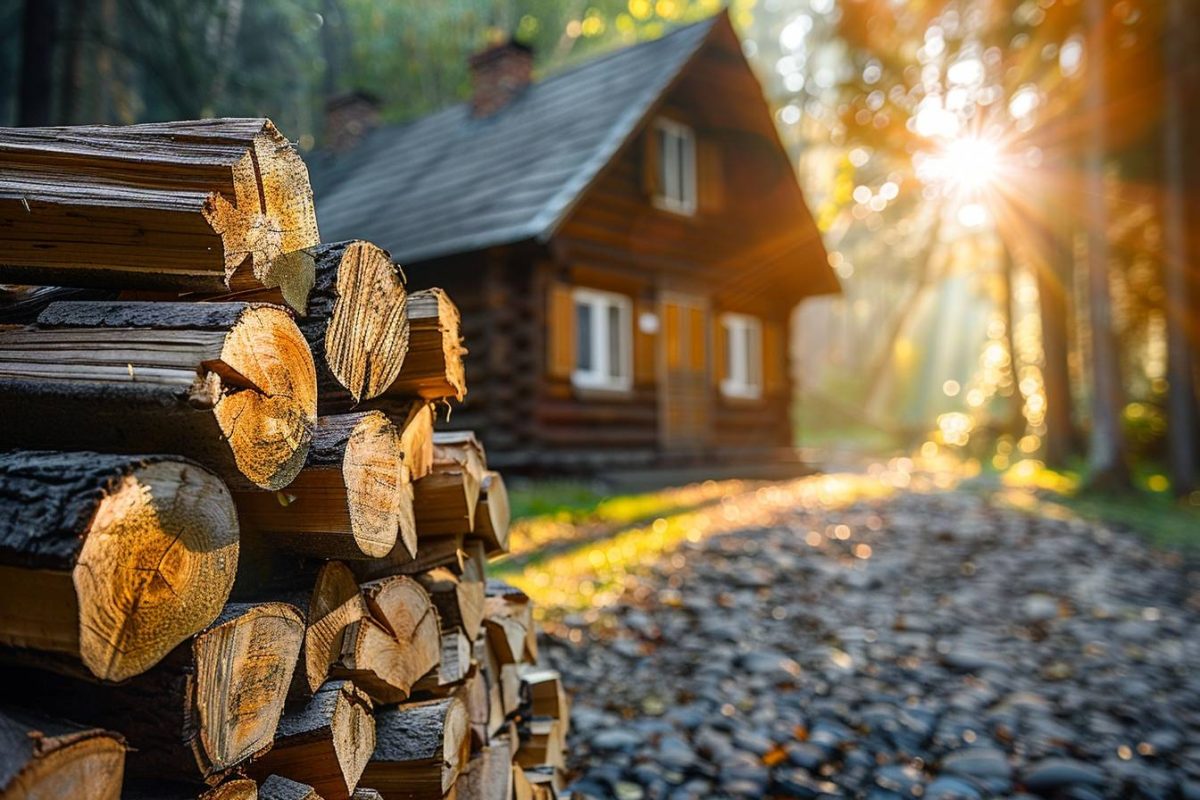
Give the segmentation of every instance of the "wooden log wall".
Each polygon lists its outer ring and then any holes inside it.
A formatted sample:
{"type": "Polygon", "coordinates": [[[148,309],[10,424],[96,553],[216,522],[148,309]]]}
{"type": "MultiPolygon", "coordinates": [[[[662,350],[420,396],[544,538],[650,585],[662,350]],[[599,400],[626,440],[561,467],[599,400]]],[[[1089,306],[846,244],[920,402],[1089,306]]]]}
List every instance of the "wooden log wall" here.
{"type": "MultiPolygon", "coordinates": [[[[232,800],[328,800],[512,796],[518,786],[545,784],[544,770],[562,776],[566,704],[550,710],[540,671],[522,689],[522,670],[536,670],[536,637],[527,597],[513,588],[486,584],[486,560],[507,551],[509,512],[505,483],[473,433],[434,431],[435,406],[461,402],[466,386],[462,333],[499,337],[505,327],[527,325],[518,308],[475,324],[443,290],[408,293],[400,267],[370,242],[316,244],[317,234],[267,241],[245,227],[303,215],[304,191],[291,206],[275,194],[304,170],[270,125],[216,121],[130,128],[0,132],[0,153],[16,153],[44,185],[24,224],[5,229],[6,176],[0,176],[0,241],[21,256],[19,267],[0,262],[0,279],[59,280],[90,288],[0,287],[0,614],[0,800],[60,797],[232,800]],[[56,241],[65,196],[81,186],[111,188],[116,201],[87,210],[96,246],[56,241]],[[128,240],[101,224],[160,223],[174,255],[156,266],[157,244],[128,240]],[[248,178],[266,180],[254,212],[225,209],[226,196],[248,203],[248,178]],[[230,143],[217,134],[231,129],[250,137],[230,143]],[[31,242],[51,243],[40,262],[31,242]],[[169,214],[145,198],[178,205],[169,214]]],[[[477,420],[502,427],[508,442],[522,435],[498,370],[483,374],[471,396],[500,395],[477,420]]],[[[511,303],[501,263],[478,281],[487,307],[511,303]]]]}

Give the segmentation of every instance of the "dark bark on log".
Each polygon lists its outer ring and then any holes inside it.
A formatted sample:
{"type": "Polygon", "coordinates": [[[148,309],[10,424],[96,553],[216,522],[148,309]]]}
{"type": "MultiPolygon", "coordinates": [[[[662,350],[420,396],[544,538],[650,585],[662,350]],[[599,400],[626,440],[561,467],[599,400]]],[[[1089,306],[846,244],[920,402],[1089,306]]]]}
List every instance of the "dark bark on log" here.
{"type": "Polygon", "coordinates": [[[379,791],[386,800],[397,798],[441,798],[449,791],[468,757],[468,725],[464,705],[456,697],[383,709],[376,713],[377,746],[363,777],[363,783],[379,791]]]}
{"type": "Polygon", "coordinates": [[[218,478],[193,463],[162,456],[121,456],[95,453],[15,452],[0,455],[0,644],[66,654],[79,660],[98,678],[117,682],[147,670],[185,639],[207,626],[219,614],[232,586],[238,551],[238,529],[229,493],[218,478]]]}
{"type": "Polygon", "coordinates": [[[0,709],[0,798],[23,798],[87,797],[102,800],[118,800],[121,790],[125,752],[124,741],[118,734],[43,717],[39,714],[13,708],[0,709]]]}
{"type": "Polygon", "coordinates": [[[55,303],[45,309],[36,328],[0,331],[0,412],[6,423],[0,434],[0,446],[70,450],[91,449],[123,453],[170,452],[194,458],[234,486],[282,489],[302,467],[315,421],[315,377],[307,346],[285,311],[276,307],[239,304],[126,303],[55,303]]]}
{"type": "Polygon", "coordinates": [[[258,800],[323,800],[322,796],[315,791],[314,787],[276,775],[272,775],[262,782],[258,789],[258,800]]]}

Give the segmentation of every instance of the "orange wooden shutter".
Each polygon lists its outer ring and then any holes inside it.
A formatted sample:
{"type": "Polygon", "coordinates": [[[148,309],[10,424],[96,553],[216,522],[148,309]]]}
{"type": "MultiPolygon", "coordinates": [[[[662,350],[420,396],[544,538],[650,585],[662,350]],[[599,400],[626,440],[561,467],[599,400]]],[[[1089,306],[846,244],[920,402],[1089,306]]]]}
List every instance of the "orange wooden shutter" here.
{"type": "Polygon", "coordinates": [[[689,362],[688,366],[693,373],[700,373],[704,371],[706,363],[707,347],[706,314],[703,309],[695,307],[689,308],[688,329],[690,344],[689,362]]]}
{"type": "Polygon", "coordinates": [[[700,136],[697,142],[698,201],[701,212],[722,212],[724,205],[724,173],[720,147],[718,142],[710,137],[700,136]]]}
{"type": "Polygon", "coordinates": [[[722,382],[727,376],[727,365],[728,361],[727,352],[727,330],[719,315],[714,328],[714,345],[713,368],[711,372],[714,386],[719,388],[722,382]]]}
{"type": "Polygon", "coordinates": [[[657,377],[655,343],[655,335],[641,331],[640,321],[643,314],[653,313],[653,305],[645,301],[640,300],[635,304],[633,325],[634,329],[634,371],[635,381],[639,384],[647,384],[656,382],[657,377]]]}
{"type": "Polygon", "coordinates": [[[651,124],[643,134],[642,173],[642,188],[646,195],[650,197],[656,196],[659,192],[660,168],[659,137],[657,128],[651,124]]]}
{"type": "Polygon", "coordinates": [[[682,352],[680,313],[680,307],[673,303],[665,303],[663,307],[663,329],[666,357],[666,368],[673,371],[680,369],[683,361],[682,352]]]}
{"type": "Polygon", "coordinates": [[[763,374],[764,386],[767,393],[777,393],[785,390],[787,383],[787,354],[784,330],[784,326],[777,322],[766,322],[763,326],[763,353],[764,365],[763,374]]]}
{"type": "Polygon", "coordinates": [[[569,284],[556,281],[549,285],[547,295],[547,371],[550,376],[561,378],[569,378],[575,366],[575,334],[576,330],[574,304],[569,284]]]}

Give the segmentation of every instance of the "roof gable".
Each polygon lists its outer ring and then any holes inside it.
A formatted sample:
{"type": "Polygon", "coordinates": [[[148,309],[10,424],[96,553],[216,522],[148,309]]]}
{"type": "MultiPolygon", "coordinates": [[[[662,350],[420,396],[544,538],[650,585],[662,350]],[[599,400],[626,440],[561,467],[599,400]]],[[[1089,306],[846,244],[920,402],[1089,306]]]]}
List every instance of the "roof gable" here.
{"type": "Polygon", "coordinates": [[[730,25],[726,13],[676,30],[660,38],[619,50],[533,84],[499,114],[475,119],[465,102],[402,126],[389,126],[373,131],[350,153],[311,159],[319,224],[325,239],[365,238],[389,250],[400,262],[414,262],[521,240],[547,238],[592,181],[624,145],[718,25],[730,25]]]}

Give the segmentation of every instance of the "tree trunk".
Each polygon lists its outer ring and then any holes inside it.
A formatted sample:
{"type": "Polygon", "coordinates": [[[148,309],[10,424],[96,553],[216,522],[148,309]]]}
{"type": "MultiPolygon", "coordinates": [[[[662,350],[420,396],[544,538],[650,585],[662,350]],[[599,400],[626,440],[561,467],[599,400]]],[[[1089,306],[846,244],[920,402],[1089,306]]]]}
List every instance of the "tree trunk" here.
{"type": "Polygon", "coordinates": [[[102,680],[121,681],[148,670],[184,640],[208,626],[220,612],[232,587],[238,551],[238,529],[229,492],[215,476],[192,463],[161,456],[118,456],[101,453],[13,452],[0,456],[0,643],[11,647],[66,654],[81,661],[91,674],[102,680]]]}
{"type": "Polygon", "coordinates": [[[1092,357],[1091,426],[1089,441],[1089,485],[1098,489],[1123,489],[1131,485],[1128,469],[1126,444],[1121,422],[1122,392],[1118,347],[1112,312],[1108,236],[1107,187],[1105,177],[1107,151],[1106,128],[1110,111],[1106,105],[1107,61],[1106,57],[1107,3],[1102,0],[1087,0],[1086,12],[1089,29],[1092,33],[1087,53],[1085,115],[1089,121],[1085,155],[1085,187],[1087,222],[1087,284],[1092,357]]]}
{"type": "Polygon", "coordinates": [[[1005,323],[1006,346],[1010,360],[1010,373],[1013,384],[1011,406],[1008,418],[1002,426],[1003,431],[1019,438],[1025,431],[1025,422],[1024,410],[1026,402],[1021,384],[1015,333],[1017,314],[1014,284],[1015,261],[1011,249],[1001,240],[1001,279],[1003,288],[1002,311],[1005,323]]]}
{"type": "Polygon", "coordinates": [[[466,350],[462,345],[460,312],[443,290],[437,288],[412,293],[408,296],[407,311],[409,326],[408,352],[396,381],[389,386],[384,394],[390,398],[420,397],[430,400],[453,398],[461,401],[467,393],[463,361],[466,350]]]}
{"type": "Polygon", "coordinates": [[[1163,139],[1163,163],[1166,192],[1163,206],[1165,239],[1164,278],[1168,364],[1168,453],[1172,490],[1177,497],[1185,497],[1197,488],[1197,437],[1200,433],[1197,418],[1197,399],[1192,368],[1194,356],[1188,330],[1189,298],[1193,290],[1190,279],[1191,264],[1188,236],[1188,193],[1185,118],[1187,103],[1186,83],[1189,77],[1188,48],[1197,44],[1188,38],[1193,25],[1186,0],[1168,0],[1168,22],[1164,34],[1166,40],[1163,139]]]}
{"type": "Polygon", "coordinates": [[[80,120],[79,102],[83,92],[84,47],[83,36],[90,5],[84,0],[67,0],[65,29],[60,52],[57,120],[59,125],[72,125],[80,120]]]}
{"type": "Polygon", "coordinates": [[[17,108],[17,125],[22,127],[50,125],[52,121],[53,81],[53,67],[57,32],[58,0],[25,0],[23,12],[21,57],[19,68],[17,108]]]}

